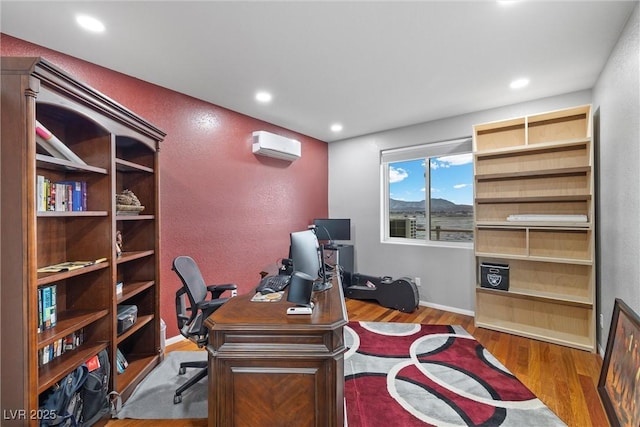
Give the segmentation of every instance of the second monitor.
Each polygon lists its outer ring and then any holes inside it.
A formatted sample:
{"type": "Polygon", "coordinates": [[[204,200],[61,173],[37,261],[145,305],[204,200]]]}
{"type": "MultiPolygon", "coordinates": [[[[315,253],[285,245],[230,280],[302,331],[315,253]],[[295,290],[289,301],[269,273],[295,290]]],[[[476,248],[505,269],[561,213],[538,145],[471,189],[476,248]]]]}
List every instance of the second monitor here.
{"type": "Polygon", "coordinates": [[[315,282],[313,291],[322,291],[328,289],[332,286],[326,275],[322,250],[315,233],[311,230],[290,233],[290,258],[292,261],[292,268],[293,272],[301,272],[306,274],[312,278],[315,282]]]}
{"type": "Polygon", "coordinates": [[[318,240],[323,241],[328,241],[330,246],[334,244],[335,241],[346,241],[351,240],[350,227],[350,219],[317,218],[313,220],[318,240]]]}

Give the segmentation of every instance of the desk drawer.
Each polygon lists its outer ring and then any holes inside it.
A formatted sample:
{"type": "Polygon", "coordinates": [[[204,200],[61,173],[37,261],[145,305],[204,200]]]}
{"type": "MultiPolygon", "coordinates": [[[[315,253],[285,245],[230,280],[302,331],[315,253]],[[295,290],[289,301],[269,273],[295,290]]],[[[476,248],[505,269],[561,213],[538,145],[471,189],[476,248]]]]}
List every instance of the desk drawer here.
{"type": "Polygon", "coordinates": [[[230,353],[235,354],[239,353],[262,354],[262,353],[280,357],[284,354],[301,356],[305,355],[318,355],[325,356],[340,353],[345,351],[343,332],[343,328],[339,328],[333,331],[323,331],[312,333],[305,331],[298,331],[289,333],[264,331],[263,333],[235,331],[216,331],[209,334],[209,349],[219,355],[230,353]]]}

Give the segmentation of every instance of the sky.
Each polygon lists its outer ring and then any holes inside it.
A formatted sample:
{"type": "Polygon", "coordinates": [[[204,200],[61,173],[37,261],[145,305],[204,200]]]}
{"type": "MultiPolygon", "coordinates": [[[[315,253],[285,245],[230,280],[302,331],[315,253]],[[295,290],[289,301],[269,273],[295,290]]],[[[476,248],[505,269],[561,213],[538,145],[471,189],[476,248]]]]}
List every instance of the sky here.
{"type": "MultiPolygon", "coordinates": [[[[473,172],[472,153],[431,158],[431,197],[445,199],[457,204],[473,205],[473,172]]],[[[414,160],[391,163],[389,169],[390,195],[392,199],[407,201],[420,201],[425,200],[425,159],[414,160]]]]}

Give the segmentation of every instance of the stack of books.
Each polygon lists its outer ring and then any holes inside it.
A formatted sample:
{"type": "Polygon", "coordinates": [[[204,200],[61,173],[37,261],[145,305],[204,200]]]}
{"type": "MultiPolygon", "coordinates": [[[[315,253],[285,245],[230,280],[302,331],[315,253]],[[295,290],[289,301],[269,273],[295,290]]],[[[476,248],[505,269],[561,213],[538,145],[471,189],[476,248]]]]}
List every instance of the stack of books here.
{"type": "Polygon", "coordinates": [[[57,313],[56,308],[57,302],[56,289],[57,291],[56,285],[47,286],[38,288],[38,317],[39,321],[38,328],[38,332],[42,332],[55,326],[57,321],[57,313]]]}
{"type": "Polygon", "coordinates": [[[120,348],[117,348],[116,367],[119,374],[123,373],[128,366],[128,362],[125,357],[123,353],[121,352],[120,348]]]}
{"type": "Polygon", "coordinates": [[[61,356],[64,353],[75,349],[83,343],[84,339],[84,329],[81,329],[55,341],[53,343],[49,344],[38,350],[38,360],[39,366],[45,365],[57,357],[61,356]]]}
{"type": "Polygon", "coordinates": [[[87,183],[84,181],[70,181],[52,182],[47,178],[38,174],[37,179],[36,196],[37,210],[41,212],[50,211],[87,211],[87,183]]]}

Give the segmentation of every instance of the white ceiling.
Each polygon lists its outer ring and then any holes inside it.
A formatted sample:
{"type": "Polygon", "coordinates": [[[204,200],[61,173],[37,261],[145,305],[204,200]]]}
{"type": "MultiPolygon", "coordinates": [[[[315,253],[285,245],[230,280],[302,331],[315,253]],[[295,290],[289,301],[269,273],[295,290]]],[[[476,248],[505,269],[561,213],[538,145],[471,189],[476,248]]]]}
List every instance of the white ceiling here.
{"type": "Polygon", "coordinates": [[[504,4],[493,1],[376,1],[372,2],[356,1],[194,1],[0,1],[1,32],[46,47],[328,142],[431,120],[589,88],[593,86],[637,1],[521,1],[504,4]],[[101,34],[87,34],[74,22],[75,13],[86,13],[102,20],[107,30],[101,34]],[[273,99],[269,105],[258,104],[253,97],[258,89],[272,91],[273,99]],[[530,86],[517,91],[509,89],[510,80],[523,76],[530,78],[530,86]],[[328,129],[333,122],[343,123],[343,131],[335,134],[328,129]]]}

